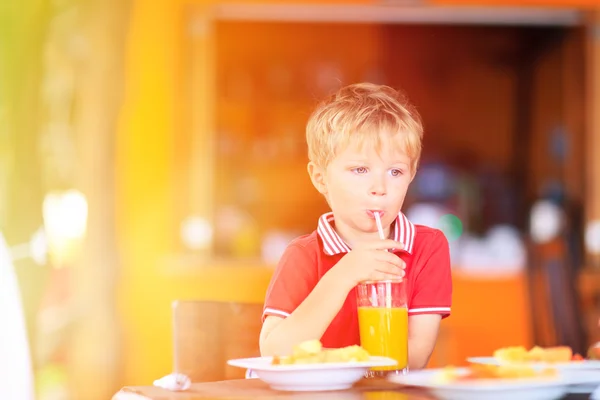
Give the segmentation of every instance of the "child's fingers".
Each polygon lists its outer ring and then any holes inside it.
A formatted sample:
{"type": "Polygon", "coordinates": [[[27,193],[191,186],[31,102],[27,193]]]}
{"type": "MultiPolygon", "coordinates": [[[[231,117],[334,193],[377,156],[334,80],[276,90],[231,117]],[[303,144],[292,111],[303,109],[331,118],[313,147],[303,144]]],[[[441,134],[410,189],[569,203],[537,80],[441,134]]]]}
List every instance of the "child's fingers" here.
{"type": "Polygon", "coordinates": [[[405,274],[404,268],[401,267],[397,265],[384,262],[382,262],[377,266],[376,270],[379,274],[380,273],[397,277],[403,277],[405,274]]]}
{"type": "Polygon", "coordinates": [[[406,268],[406,263],[401,258],[394,254],[389,252],[376,252],[375,258],[378,261],[387,263],[402,269],[406,268]]]}
{"type": "Polygon", "coordinates": [[[400,242],[390,239],[384,239],[386,240],[382,240],[373,242],[374,248],[380,250],[400,250],[404,248],[404,245],[400,242]]]}

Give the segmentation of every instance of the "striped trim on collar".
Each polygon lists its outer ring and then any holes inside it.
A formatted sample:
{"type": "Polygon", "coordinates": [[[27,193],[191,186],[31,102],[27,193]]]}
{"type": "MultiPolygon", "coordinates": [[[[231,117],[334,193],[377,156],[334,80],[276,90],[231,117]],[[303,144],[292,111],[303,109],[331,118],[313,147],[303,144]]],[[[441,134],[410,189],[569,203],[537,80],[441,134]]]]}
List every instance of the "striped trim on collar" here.
{"type": "MultiPolygon", "coordinates": [[[[331,223],[333,222],[334,216],[332,212],[323,214],[319,219],[317,231],[323,243],[324,251],[327,255],[332,255],[349,252],[351,249],[337,233],[333,228],[331,223]]],[[[404,214],[400,212],[397,217],[393,226],[393,238],[404,245],[403,251],[412,253],[415,236],[416,232],[414,224],[410,222],[404,214]]]]}

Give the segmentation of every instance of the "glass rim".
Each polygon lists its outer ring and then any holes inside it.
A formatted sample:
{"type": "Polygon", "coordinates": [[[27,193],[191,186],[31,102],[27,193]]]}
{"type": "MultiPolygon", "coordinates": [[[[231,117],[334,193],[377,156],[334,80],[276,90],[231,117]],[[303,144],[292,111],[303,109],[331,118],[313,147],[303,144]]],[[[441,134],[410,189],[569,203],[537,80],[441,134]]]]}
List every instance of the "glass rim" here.
{"type": "Polygon", "coordinates": [[[403,279],[397,279],[399,280],[393,279],[387,279],[385,280],[367,280],[359,282],[358,285],[364,284],[368,284],[387,283],[405,283],[405,280],[403,279]]]}

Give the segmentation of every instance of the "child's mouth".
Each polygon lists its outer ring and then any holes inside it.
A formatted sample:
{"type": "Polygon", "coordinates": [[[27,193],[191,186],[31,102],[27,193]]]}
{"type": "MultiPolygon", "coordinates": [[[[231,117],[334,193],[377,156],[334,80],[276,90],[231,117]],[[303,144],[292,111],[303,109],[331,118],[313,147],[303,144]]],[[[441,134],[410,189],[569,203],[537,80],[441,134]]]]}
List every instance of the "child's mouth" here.
{"type": "Polygon", "coordinates": [[[378,213],[380,218],[384,218],[383,217],[385,213],[385,212],[381,210],[366,210],[367,214],[369,217],[374,219],[375,217],[375,213],[378,213]]]}

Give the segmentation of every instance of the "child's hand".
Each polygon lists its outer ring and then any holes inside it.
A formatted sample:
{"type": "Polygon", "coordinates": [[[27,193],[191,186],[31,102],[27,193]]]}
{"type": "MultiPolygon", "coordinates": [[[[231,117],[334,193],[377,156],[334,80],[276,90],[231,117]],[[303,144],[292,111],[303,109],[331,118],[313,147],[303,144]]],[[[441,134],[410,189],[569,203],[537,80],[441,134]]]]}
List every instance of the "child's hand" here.
{"type": "Polygon", "coordinates": [[[338,279],[349,284],[353,287],[363,280],[385,280],[394,279],[396,280],[404,278],[406,265],[402,259],[388,250],[404,248],[402,244],[390,239],[378,240],[364,244],[353,249],[342,258],[336,265],[334,269],[338,279]]]}

